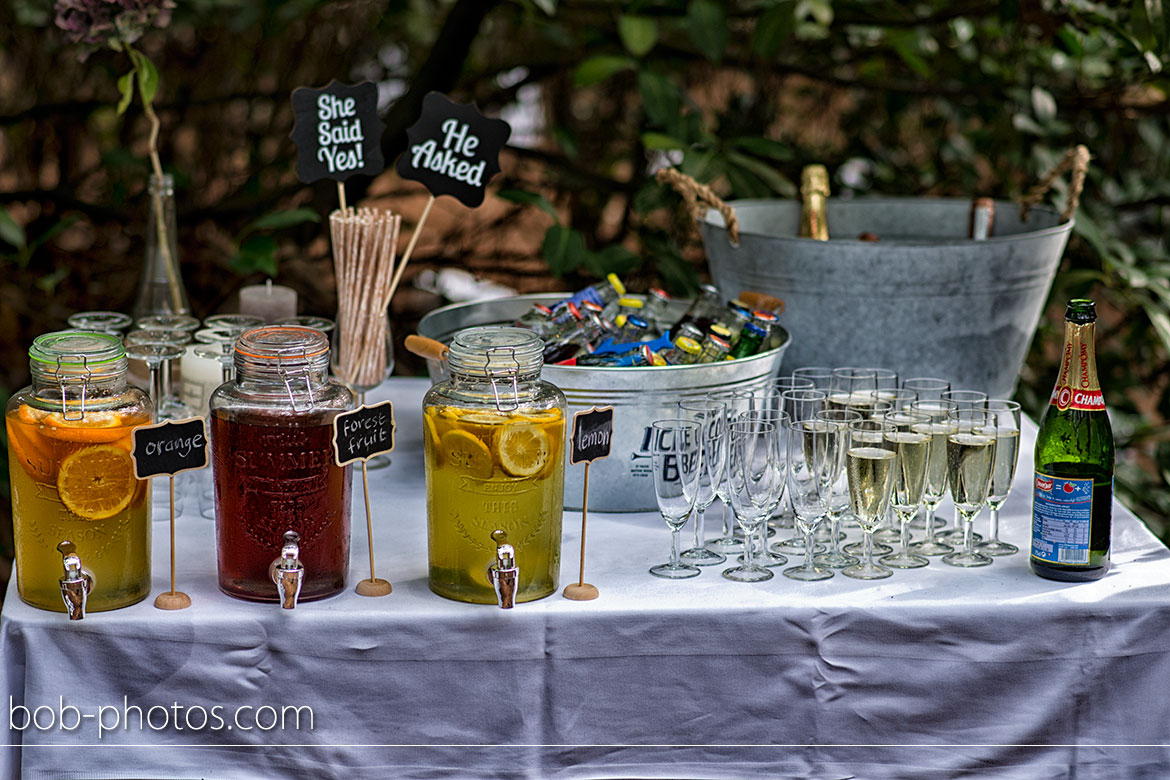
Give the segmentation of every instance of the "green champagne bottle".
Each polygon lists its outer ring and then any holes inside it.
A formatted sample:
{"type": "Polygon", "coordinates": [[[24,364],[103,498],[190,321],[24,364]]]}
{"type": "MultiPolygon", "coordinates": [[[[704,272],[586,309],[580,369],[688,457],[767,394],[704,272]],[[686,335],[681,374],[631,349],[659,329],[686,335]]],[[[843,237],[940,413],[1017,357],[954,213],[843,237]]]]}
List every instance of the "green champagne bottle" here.
{"type": "Polygon", "coordinates": [[[1114,441],[1095,365],[1095,304],[1089,299],[1072,299],[1067,306],[1064,348],[1059,377],[1040,423],[1034,454],[1033,525],[1030,564],[1034,573],[1048,579],[1073,582],[1095,580],[1105,575],[1110,565],[1112,491],[1114,467],[1114,441]]]}

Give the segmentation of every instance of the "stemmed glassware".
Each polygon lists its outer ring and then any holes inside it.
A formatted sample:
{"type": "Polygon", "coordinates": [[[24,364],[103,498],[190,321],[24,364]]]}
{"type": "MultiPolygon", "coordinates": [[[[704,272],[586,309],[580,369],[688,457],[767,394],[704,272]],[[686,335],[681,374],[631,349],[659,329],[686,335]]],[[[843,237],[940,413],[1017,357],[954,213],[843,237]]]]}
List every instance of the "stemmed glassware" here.
{"type": "MultiPolygon", "coordinates": [[[[787,498],[785,487],[787,464],[787,457],[782,457],[781,492],[765,518],[765,522],[760,524],[756,532],[745,540],[745,546],[752,545],[752,559],[757,565],[769,568],[786,565],[788,557],[768,549],[767,540],[770,530],[768,521],[779,507],[787,498]]],[[[783,445],[785,427],[790,419],[786,412],[778,409],[764,408],[754,410],[741,416],[741,419],[764,422],[774,425],[783,445]]],[[[747,549],[738,559],[742,564],[747,562],[747,549]]],[[[786,454],[788,450],[783,448],[782,453],[786,454]]]]}
{"type": "Polygon", "coordinates": [[[982,408],[988,397],[986,393],[976,390],[958,389],[956,390],[949,390],[940,394],[940,399],[944,401],[948,401],[954,404],[957,409],[969,409],[982,408]]]}
{"type": "Polygon", "coordinates": [[[987,498],[995,456],[997,433],[994,427],[994,417],[984,410],[972,409],[958,409],[949,413],[948,418],[953,421],[956,430],[947,437],[948,482],[957,515],[962,519],[964,535],[963,548],[943,557],[944,563],[967,568],[992,564],[992,558],[975,551],[972,535],[972,524],[987,498]]]}
{"type": "Polygon", "coordinates": [[[171,362],[183,355],[185,346],[191,339],[189,330],[151,328],[131,331],[124,339],[128,356],[145,362],[150,372],[151,396],[155,406],[156,420],[176,420],[193,416],[193,410],[173,395],[171,377],[171,362]]]}
{"type": "Polygon", "coordinates": [[[863,561],[841,570],[845,576],[866,580],[886,578],[892,575],[892,570],[873,561],[873,544],[872,535],[889,509],[897,458],[896,452],[890,448],[888,437],[896,430],[892,424],[877,420],[859,420],[849,424],[849,444],[846,454],[846,466],[851,510],[863,532],[865,557],[863,561]]]}
{"type": "Polygon", "coordinates": [[[680,579],[698,576],[700,568],[680,560],[680,532],[695,506],[702,466],[702,426],[697,422],[689,420],[659,420],[651,423],[652,435],[651,450],[654,474],[654,487],[660,513],[672,532],[672,545],[670,562],[649,568],[650,573],[661,578],[680,579]]]}
{"type": "Polygon", "coordinates": [[[919,510],[922,504],[925,485],[926,470],[931,440],[930,417],[910,412],[900,412],[886,415],[885,421],[895,426],[894,431],[886,433],[886,440],[895,450],[897,457],[893,487],[891,495],[891,506],[899,523],[900,549],[879,559],[882,564],[895,568],[919,568],[929,564],[929,558],[910,552],[909,522],[919,510]]]}
{"type": "Polygon", "coordinates": [[[797,526],[804,535],[804,564],[783,570],[785,577],[805,581],[816,581],[831,578],[834,574],[831,568],[822,568],[816,565],[813,535],[829,509],[829,502],[842,460],[840,452],[847,446],[847,427],[843,424],[820,419],[790,421],[787,438],[790,454],[788,474],[788,487],[796,517],[797,526]]]}
{"type": "MultiPolygon", "coordinates": [[[[341,341],[344,336],[340,327],[334,327],[331,334],[330,367],[333,374],[356,394],[358,405],[364,405],[367,392],[376,388],[392,374],[395,362],[393,336],[388,312],[383,318],[385,332],[380,350],[375,354],[364,354],[357,356],[364,364],[344,366],[341,364],[343,352],[341,341]],[[346,370],[352,375],[347,377],[346,370]]],[[[383,453],[370,458],[366,463],[367,471],[380,469],[389,466],[391,462],[390,456],[383,453]]]]}
{"type": "MultiPolygon", "coordinates": [[[[807,391],[815,393],[813,380],[801,377],[785,376],[776,379],[769,385],[764,407],[792,415],[791,404],[785,398],[785,393],[797,393],[807,391]]],[[[787,493],[786,493],[775,516],[767,521],[767,525],[773,529],[789,529],[794,527],[794,519],[787,493]]],[[[817,407],[821,404],[818,400],[817,407]]]]}
{"type": "Polygon", "coordinates": [[[951,391],[951,383],[945,379],[930,377],[914,377],[903,380],[902,387],[916,393],[918,400],[929,401],[941,400],[942,393],[951,391]]]}
{"type": "Polygon", "coordinates": [[[826,405],[830,409],[844,409],[860,405],[868,406],[871,400],[869,394],[877,390],[877,373],[872,369],[849,367],[839,367],[832,370],[829,394],[826,405]]]}
{"type": "Polygon", "coordinates": [[[788,455],[787,440],[782,436],[775,423],[766,421],[762,416],[749,414],[732,421],[730,428],[729,470],[727,482],[732,509],[745,537],[744,549],[745,561],[742,565],[723,570],[724,578],[740,582],[758,582],[770,579],[775,575],[769,570],[753,562],[750,540],[779,502],[783,492],[788,455]]]}
{"type": "MultiPolygon", "coordinates": [[[[849,494],[845,463],[845,454],[848,447],[848,424],[864,419],[864,414],[856,409],[823,409],[815,415],[817,420],[831,423],[841,428],[843,439],[842,446],[834,450],[837,458],[826,499],[826,514],[829,520],[827,543],[831,545],[830,549],[816,556],[815,561],[818,565],[834,568],[843,568],[857,564],[859,559],[851,552],[848,546],[842,549],[841,542],[845,535],[841,530],[842,521],[849,510],[849,494]]],[[[814,541],[818,537],[814,533],[814,541]]]]}
{"type": "MultiPolygon", "coordinates": [[[[707,547],[718,553],[728,555],[742,550],[742,542],[736,536],[727,512],[730,500],[726,480],[717,486],[716,490],[722,506],[721,517],[721,536],[707,542],[707,547]]],[[[708,393],[706,398],[726,404],[727,416],[729,426],[738,416],[755,408],[755,393],[750,390],[727,390],[708,393]]]]}
{"type": "Polygon", "coordinates": [[[911,545],[917,553],[928,556],[944,555],[953,551],[953,547],[935,538],[935,530],[946,523],[936,522],[934,516],[947,491],[947,456],[946,441],[953,428],[947,414],[955,408],[954,404],[942,400],[924,401],[920,399],[912,404],[911,412],[924,414],[930,417],[931,444],[928,450],[928,461],[924,495],[925,517],[921,523],[911,522],[912,527],[922,527],[927,531],[924,539],[911,545]]]}
{"type": "Polygon", "coordinates": [[[792,373],[793,379],[805,379],[813,382],[815,389],[827,392],[831,389],[833,369],[829,367],[810,366],[795,369],[792,373]]]}
{"type": "Polygon", "coordinates": [[[122,313],[110,311],[86,311],[72,314],[68,317],[67,322],[70,327],[82,330],[121,334],[133,323],[133,319],[128,315],[122,313]]]}
{"type": "Polygon", "coordinates": [[[999,540],[999,512],[1009,494],[1015,473],[1019,449],[1021,412],[1019,404],[1014,401],[995,399],[986,401],[986,409],[996,430],[995,458],[986,503],[990,510],[990,538],[975,546],[978,552],[992,556],[1014,555],[1019,550],[1015,545],[999,540]]]}
{"type": "Polygon", "coordinates": [[[705,513],[717,496],[717,488],[726,480],[728,437],[726,405],[722,402],[706,399],[690,399],[678,402],[680,416],[699,423],[701,427],[701,452],[702,464],[695,507],[696,513],[693,547],[681,553],[682,559],[689,563],[700,566],[720,564],[726,561],[726,556],[707,548],[705,537],[705,513]]]}
{"type": "MultiPolygon", "coordinates": [[[[823,406],[828,393],[820,390],[806,388],[787,390],[780,394],[779,408],[787,414],[793,421],[813,419],[823,406]]],[[[769,548],[775,552],[798,553],[804,551],[804,538],[790,522],[789,524],[779,524],[778,527],[794,527],[792,535],[773,543],[769,548]]],[[[792,511],[790,496],[786,490],[783,505],[786,513],[792,511]]]]}

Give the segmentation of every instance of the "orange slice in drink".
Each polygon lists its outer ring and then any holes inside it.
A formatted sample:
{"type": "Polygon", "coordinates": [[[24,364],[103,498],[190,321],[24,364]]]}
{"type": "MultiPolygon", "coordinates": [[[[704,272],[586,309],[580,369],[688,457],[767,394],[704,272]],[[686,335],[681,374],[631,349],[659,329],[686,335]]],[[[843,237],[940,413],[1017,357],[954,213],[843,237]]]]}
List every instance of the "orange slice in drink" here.
{"type": "Polygon", "coordinates": [[[112,517],[127,508],[133,499],[138,486],[130,454],[123,448],[104,444],[81,449],[66,457],[61,464],[57,481],[57,487],[61,500],[69,510],[83,519],[100,520],[112,517]]]}
{"type": "Polygon", "coordinates": [[[517,477],[528,477],[539,473],[551,458],[551,446],[548,436],[536,425],[514,424],[506,427],[499,434],[497,445],[501,467],[510,475],[517,477]]]}
{"type": "Polygon", "coordinates": [[[440,449],[445,462],[450,464],[476,478],[485,479],[491,476],[493,468],[493,459],[487,447],[475,436],[465,431],[456,429],[448,432],[442,436],[440,449]]]}
{"type": "Polygon", "coordinates": [[[120,414],[110,411],[91,411],[85,413],[81,420],[68,420],[59,412],[50,413],[41,420],[41,431],[50,438],[79,443],[111,443],[128,435],[129,431],[126,422],[120,414]]]}

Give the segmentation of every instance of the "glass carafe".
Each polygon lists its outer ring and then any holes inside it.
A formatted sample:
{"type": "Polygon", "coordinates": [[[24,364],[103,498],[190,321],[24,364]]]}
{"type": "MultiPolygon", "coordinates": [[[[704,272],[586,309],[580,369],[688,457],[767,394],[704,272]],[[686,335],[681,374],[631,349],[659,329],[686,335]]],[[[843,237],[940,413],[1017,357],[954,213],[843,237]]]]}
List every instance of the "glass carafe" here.
{"type": "Polygon", "coordinates": [[[37,608],[66,612],[60,582],[64,569],[59,543],[72,542],[83,572],[93,584],[85,605],[88,611],[110,610],[138,602],[150,593],[150,480],[136,480],[131,455],[131,429],[152,422],[153,411],[147,393],[126,383],[127,359],[119,336],[106,333],[67,331],[38,336],[29,351],[32,384],[9,398],[6,414],[18,592],[23,600],[37,608]]]}
{"type": "Polygon", "coordinates": [[[332,418],[355,407],[354,396],[346,387],[328,378],[329,344],[323,333],[304,327],[266,326],[244,332],[235,344],[235,379],[218,387],[210,399],[211,450],[213,463],[219,587],[230,595],[254,601],[278,601],[278,592],[269,568],[282,555],[287,531],[299,534],[299,553],[304,572],[300,601],[329,597],[345,588],[349,562],[350,522],[350,468],[335,465],[332,446],[332,418]]]}
{"type": "Polygon", "coordinates": [[[514,547],[518,578],[514,600],[522,603],[546,596],[556,591],[560,559],[565,447],[565,398],[558,388],[541,380],[543,343],[531,330],[483,326],[459,332],[447,353],[451,379],[433,385],[424,398],[424,433],[430,589],[442,596],[471,603],[497,603],[497,595],[490,571],[502,542],[514,547]]]}

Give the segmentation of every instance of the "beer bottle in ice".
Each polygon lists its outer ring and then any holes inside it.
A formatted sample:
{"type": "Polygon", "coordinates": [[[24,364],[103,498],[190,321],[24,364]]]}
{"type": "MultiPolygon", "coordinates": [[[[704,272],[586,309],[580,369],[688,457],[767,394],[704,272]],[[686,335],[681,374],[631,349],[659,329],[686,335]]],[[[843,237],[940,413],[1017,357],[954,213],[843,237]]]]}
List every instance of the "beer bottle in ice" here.
{"type": "Polygon", "coordinates": [[[1114,467],[1114,441],[1098,378],[1095,360],[1095,305],[1090,299],[1071,299],[1066,310],[1065,338],[1059,377],[1040,423],[1034,454],[1035,463],[1032,538],[1030,564],[1033,571],[1043,578],[1065,581],[1083,581],[1099,579],[1109,570],[1110,558],[1112,490],[1114,467]]]}

